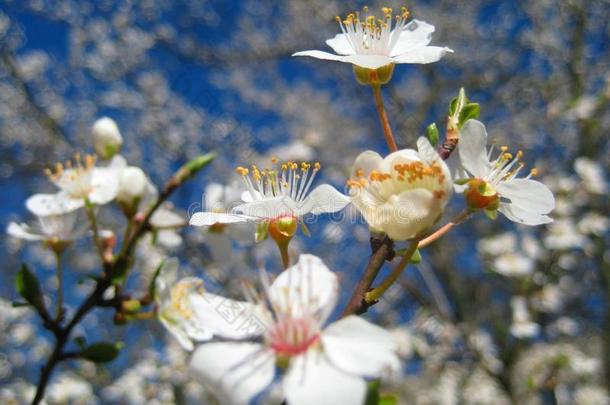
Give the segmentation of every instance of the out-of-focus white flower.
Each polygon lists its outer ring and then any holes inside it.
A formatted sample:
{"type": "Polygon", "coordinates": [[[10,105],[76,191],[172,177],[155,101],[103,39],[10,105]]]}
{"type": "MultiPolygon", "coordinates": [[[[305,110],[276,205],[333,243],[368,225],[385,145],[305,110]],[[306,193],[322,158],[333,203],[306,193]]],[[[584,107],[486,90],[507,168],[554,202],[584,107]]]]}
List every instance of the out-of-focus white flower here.
{"type": "Polygon", "coordinates": [[[440,158],[427,139],[420,137],[417,142],[418,151],[406,149],[393,152],[384,158],[374,151],[365,151],[358,156],[353,166],[351,178],[348,183],[353,204],[357,207],[373,230],[385,232],[393,240],[406,240],[415,237],[428,229],[439,220],[452,193],[452,183],[449,169],[440,158]]]}
{"type": "Polygon", "coordinates": [[[104,117],[97,120],[92,127],[92,132],[94,147],[98,155],[105,159],[110,159],[119,152],[123,141],[120,131],[115,121],[108,117],[104,117]]]}
{"type": "Polygon", "coordinates": [[[606,405],[610,404],[610,397],[607,391],[604,387],[600,386],[592,385],[584,385],[577,387],[574,396],[574,401],[575,405],[606,405]]]}
{"type": "Polygon", "coordinates": [[[599,214],[595,212],[587,212],[577,224],[578,229],[581,233],[594,235],[599,236],[604,236],[610,227],[610,220],[606,217],[599,214]]]}
{"type": "Polygon", "coordinates": [[[549,228],[548,233],[544,236],[543,243],[548,249],[559,250],[563,250],[575,248],[584,248],[588,242],[587,238],[580,233],[573,222],[569,218],[564,218],[554,222],[549,228]]]}
{"type": "Polygon", "coordinates": [[[493,267],[496,272],[503,275],[516,277],[530,275],[534,268],[534,261],[528,257],[518,253],[513,252],[511,253],[505,253],[494,260],[493,267]]]}
{"type": "Polygon", "coordinates": [[[53,383],[49,385],[45,398],[51,403],[64,404],[93,404],[97,402],[97,399],[93,391],[92,385],[87,381],[82,378],[70,373],[64,373],[59,375],[53,383]]]}
{"type": "Polygon", "coordinates": [[[337,20],[343,32],[325,42],[337,53],[334,54],[317,50],[311,50],[294,53],[293,56],[308,56],[320,59],[349,63],[367,69],[376,69],[389,65],[405,63],[411,63],[424,64],[439,61],[446,53],[454,51],[446,47],[428,46],[435,28],[426,22],[415,20],[408,23],[409,11],[403,7],[400,13],[395,16],[396,22],[393,28],[393,12],[391,8],[382,7],[383,17],[379,19],[368,13],[368,8],[364,9],[363,16],[358,12],[349,14],[344,21],[337,15],[337,20]]]}
{"type": "Polygon", "coordinates": [[[60,215],[41,216],[37,217],[38,223],[31,226],[25,223],[21,223],[11,222],[7,227],[7,233],[12,236],[18,238],[31,241],[41,241],[49,243],[51,245],[70,243],[86,233],[89,223],[83,220],[77,212],[71,212],[66,214],[60,215]]]}
{"type": "Polygon", "coordinates": [[[523,165],[519,161],[522,154],[521,150],[514,156],[507,152],[507,147],[502,147],[499,155],[496,159],[491,160],[492,149],[487,153],[487,133],[484,125],[476,120],[468,120],[462,128],[459,149],[460,165],[474,177],[467,182],[468,188],[463,192],[470,208],[485,210],[493,215],[497,211],[503,213],[506,217],[515,222],[527,225],[538,225],[548,223],[554,220],[547,215],[555,208],[555,201],[552,192],[543,184],[529,178],[537,172],[534,168],[526,178],[516,178],[523,165]]]}
{"type": "Polygon", "coordinates": [[[180,234],[177,230],[186,225],[186,221],[184,217],[167,207],[160,207],[155,211],[151,217],[150,222],[151,227],[154,229],[156,239],[154,241],[168,248],[175,248],[182,244],[182,238],[180,234]]]}
{"type": "Polygon", "coordinates": [[[580,157],[575,160],[574,167],[576,172],[580,176],[587,191],[597,194],[605,194],[607,190],[607,185],[602,167],[597,162],[585,157],[580,157]]]}
{"type": "Polygon", "coordinates": [[[387,370],[395,370],[400,366],[396,353],[396,343],[391,334],[357,316],[348,316],[322,329],[323,325],[331,313],[338,297],[338,279],[319,258],[309,255],[301,255],[297,264],[282,272],[270,286],[266,283],[268,305],[261,303],[254,320],[262,325],[258,332],[263,338],[262,343],[234,341],[202,344],[192,356],[191,367],[197,377],[216,393],[221,402],[231,404],[246,404],[271,384],[274,378],[276,366],[284,371],[281,386],[287,402],[292,405],[321,404],[362,404],[366,395],[366,382],[363,377],[375,378],[387,370]]]}
{"type": "Polygon", "coordinates": [[[536,323],[531,321],[526,299],[523,297],[516,296],[511,299],[511,305],[513,313],[513,320],[510,329],[512,335],[518,338],[530,338],[536,336],[540,330],[540,326],[536,323]]]}
{"type": "Polygon", "coordinates": [[[58,163],[54,171],[48,170],[47,174],[52,182],[61,190],[55,194],[36,194],[26,199],[26,207],[33,213],[38,216],[61,215],[76,210],[84,206],[87,199],[91,204],[102,205],[112,201],[117,195],[119,183],[119,175],[126,165],[125,159],[120,156],[115,156],[107,167],[99,167],[95,165],[95,156],[88,155],[83,159],[77,154],[73,163],[68,161],[65,165],[58,163]]]}
{"type": "Polygon", "coordinates": [[[118,189],[116,197],[117,201],[130,205],[142,198],[147,190],[149,183],[147,176],[141,168],[134,166],[127,166],[120,172],[118,189]]]}
{"type": "Polygon", "coordinates": [[[478,250],[485,254],[492,256],[497,256],[506,253],[514,252],[517,246],[517,238],[514,232],[506,232],[501,234],[495,235],[479,240],[477,243],[478,250]]]}
{"type": "MultiPolygon", "coordinates": [[[[227,321],[218,307],[226,300],[222,297],[204,291],[204,281],[195,277],[186,277],[178,280],[179,262],[175,259],[167,259],[155,281],[155,300],[157,307],[157,315],[159,320],[178,341],[185,350],[193,350],[194,346],[193,342],[207,341],[218,334],[231,337],[239,337],[246,333],[241,333],[237,326],[227,321]]],[[[231,301],[233,310],[237,305],[244,311],[252,311],[251,304],[245,302],[231,301]]]]}
{"type": "Polygon", "coordinates": [[[275,147],[269,150],[268,156],[281,156],[285,159],[293,161],[311,161],[315,156],[315,151],[311,146],[299,139],[293,141],[289,144],[275,147]]]}
{"type": "Polygon", "coordinates": [[[308,192],[320,167],[319,163],[312,164],[305,162],[299,164],[292,162],[282,163],[279,170],[271,169],[260,170],[254,165],[249,169],[242,167],[236,169],[237,173],[241,175],[247,190],[242,195],[243,203],[233,208],[230,213],[208,212],[195,213],[190,220],[190,225],[201,226],[247,222],[266,222],[288,218],[297,221],[307,214],[333,213],[342,210],[349,202],[348,198],[329,185],[321,185],[308,192]]]}

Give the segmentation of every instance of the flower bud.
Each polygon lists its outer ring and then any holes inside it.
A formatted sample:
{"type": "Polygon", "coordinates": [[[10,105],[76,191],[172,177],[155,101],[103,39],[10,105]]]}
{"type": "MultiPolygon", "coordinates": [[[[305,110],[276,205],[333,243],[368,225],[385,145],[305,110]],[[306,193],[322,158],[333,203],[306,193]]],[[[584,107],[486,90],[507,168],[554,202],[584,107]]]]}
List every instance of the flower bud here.
{"type": "Polygon", "coordinates": [[[357,80],[360,84],[365,85],[382,85],[387,83],[391,80],[394,68],[394,64],[389,64],[376,69],[372,69],[366,68],[356,65],[353,66],[353,70],[357,80]]]}
{"type": "Polygon", "coordinates": [[[109,159],[118,153],[123,142],[123,139],[116,123],[112,118],[104,117],[95,122],[92,127],[93,143],[97,154],[104,159],[109,159]]]}
{"type": "Polygon", "coordinates": [[[148,182],[148,180],[144,172],[139,167],[129,166],[122,170],[119,179],[119,188],[116,199],[121,203],[132,205],[138,201],[142,197],[146,190],[148,182]]]}

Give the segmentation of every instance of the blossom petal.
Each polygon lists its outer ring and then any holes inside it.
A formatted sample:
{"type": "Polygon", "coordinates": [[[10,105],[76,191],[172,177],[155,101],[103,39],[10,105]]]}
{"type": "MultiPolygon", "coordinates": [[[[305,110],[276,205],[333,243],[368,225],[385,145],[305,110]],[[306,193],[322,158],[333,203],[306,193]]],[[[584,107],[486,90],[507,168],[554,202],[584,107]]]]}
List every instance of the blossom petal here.
{"type": "Polygon", "coordinates": [[[182,215],[177,214],[171,210],[163,208],[158,208],[153,214],[150,220],[151,225],[154,227],[179,227],[185,225],[185,220],[182,215]]]}
{"type": "Polygon", "coordinates": [[[323,213],[334,213],[343,209],[351,201],[348,197],[338,191],[334,187],[324,184],[317,187],[313,190],[311,192],[299,207],[296,214],[298,216],[302,216],[308,213],[316,215],[323,213]]]}
{"type": "Polygon", "coordinates": [[[423,21],[417,20],[413,20],[405,25],[400,32],[393,31],[392,36],[399,35],[396,43],[392,48],[390,56],[396,56],[409,51],[414,48],[419,48],[427,46],[430,42],[432,37],[432,33],[436,30],[434,26],[423,21]]]}
{"type": "Polygon", "coordinates": [[[225,224],[245,222],[256,220],[257,219],[244,215],[225,213],[204,212],[200,212],[192,215],[189,221],[189,224],[195,226],[209,226],[213,225],[217,223],[225,224]]]}
{"type": "Polygon", "coordinates": [[[354,163],[352,169],[351,178],[357,178],[357,172],[362,171],[363,176],[367,176],[372,171],[378,168],[379,165],[383,160],[382,156],[378,153],[372,150],[368,150],[359,154],[354,163]]]}
{"type": "Polygon", "coordinates": [[[363,404],[366,396],[366,384],[364,379],[342,371],[332,364],[322,351],[310,350],[304,354],[295,358],[283,381],[283,389],[288,405],[308,405],[363,404]]]}
{"type": "Polygon", "coordinates": [[[440,156],[431,144],[427,138],[423,137],[419,137],[417,141],[417,145],[419,154],[422,159],[426,164],[430,164],[439,160],[440,156]]]}
{"type": "Polygon", "coordinates": [[[29,225],[22,223],[10,222],[6,230],[7,234],[14,237],[21,239],[32,241],[38,241],[46,239],[43,235],[35,233],[33,229],[29,225]]]}
{"type": "Polygon", "coordinates": [[[193,310],[198,324],[215,335],[234,339],[260,335],[265,332],[267,320],[267,316],[260,308],[248,302],[232,300],[215,294],[205,292],[202,294],[191,294],[188,299],[193,310]]]}
{"type": "Polygon", "coordinates": [[[503,202],[500,204],[499,211],[505,215],[509,219],[514,222],[526,225],[534,226],[553,222],[553,219],[550,217],[541,213],[538,213],[525,210],[513,204],[503,202]]]}
{"type": "Polygon", "coordinates": [[[313,57],[318,59],[335,61],[346,62],[345,56],[336,55],[331,53],[326,52],[317,50],[310,50],[304,51],[293,53],[292,56],[308,56],[313,57]]]}
{"type": "Polygon", "coordinates": [[[380,376],[384,370],[399,370],[400,362],[397,356],[397,343],[392,334],[360,317],[352,315],[342,319],[328,326],[323,332],[321,338],[325,353],[334,365],[349,373],[373,378],[380,376]]]}
{"type": "Polygon", "coordinates": [[[439,61],[444,56],[448,53],[453,53],[452,49],[445,47],[428,46],[424,47],[416,48],[392,57],[391,59],[393,63],[404,63],[423,64],[427,64],[439,61]]]}
{"type": "Polygon", "coordinates": [[[350,63],[364,68],[371,69],[376,69],[393,63],[393,59],[388,56],[381,55],[357,54],[352,55],[347,55],[343,57],[343,62],[350,63]]]}
{"type": "Polygon", "coordinates": [[[486,151],[487,137],[487,133],[484,125],[479,121],[471,119],[464,124],[462,129],[458,149],[461,163],[464,168],[473,175],[477,177],[485,177],[491,171],[491,165],[486,151]]]}
{"type": "Polygon", "coordinates": [[[297,215],[298,211],[298,207],[296,202],[288,196],[279,196],[277,197],[267,198],[242,204],[232,209],[234,212],[255,218],[264,219],[271,219],[283,216],[297,215]]]}
{"type": "Polygon", "coordinates": [[[278,310],[296,317],[305,314],[315,314],[320,322],[326,320],[334,308],[338,297],[338,280],[336,274],[331,272],[319,257],[307,254],[301,254],[297,263],[284,271],[275,279],[269,289],[269,299],[278,310]]]}
{"type": "Polygon", "coordinates": [[[502,182],[497,186],[497,190],[503,198],[507,198],[511,201],[511,205],[516,206],[525,211],[534,213],[547,214],[555,208],[555,200],[553,194],[548,187],[540,182],[534,180],[522,178],[523,179],[514,179],[502,182]]]}
{"type": "Polygon", "coordinates": [[[107,204],[115,198],[119,190],[118,172],[107,168],[97,169],[93,170],[91,180],[92,190],[88,197],[93,204],[100,205],[107,204]]]}
{"type": "Polygon", "coordinates": [[[54,194],[36,194],[28,198],[25,203],[28,210],[37,216],[59,215],[71,212],[84,206],[84,199],[78,199],[70,198],[70,196],[62,192],[54,194]]]}
{"type": "Polygon", "coordinates": [[[378,209],[374,215],[378,215],[378,227],[387,233],[390,238],[397,241],[408,240],[420,234],[429,228],[437,222],[447,201],[447,198],[440,199],[434,196],[432,192],[426,189],[421,188],[417,189],[407,190],[401,193],[393,204],[386,204],[378,209]]]}
{"type": "Polygon", "coordinates": [[[338,33],[334,38],[326,40],[326,44],[332,48],[337,54],[342,55],[353,55],[355,52],[349,40],[347,35],[343,33],[338,33]]]}
{"type": "Polygon", "coordinates": [[[248,404],[250,400],[270,385],[274,377],[275,371],[274,357],[272,353],[264,349],[264,345],[253,343],[209,343],[201,346],[195,351],[190,364],[191,369],[196,377],[218,396],[220,403],[237,405],[248,404]]]}

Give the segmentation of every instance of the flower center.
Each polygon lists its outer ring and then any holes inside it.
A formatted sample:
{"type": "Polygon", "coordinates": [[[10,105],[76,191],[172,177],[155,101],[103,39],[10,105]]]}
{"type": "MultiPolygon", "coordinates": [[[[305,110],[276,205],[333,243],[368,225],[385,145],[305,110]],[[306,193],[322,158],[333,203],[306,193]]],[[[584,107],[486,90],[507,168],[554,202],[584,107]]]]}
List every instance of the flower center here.
{"type": "Polygon", "coordinates": [[[316,322],[311,318],[301,318],[295,319],[287,317],[279,321],[269,330],[266,337],[269,346],[275,351],[276,355],[290,357],[303,353],[319,341],[320,336],[320,332],[316,322]]]}
{"type": "Polygon", "coordinates": [[[386,7],[381,8],[383,15],[381,19],[373,15],[369,15],[369,8],[364,6],[362,15],[358,12],[348,14],[343,21],[338,15],[336,19],[354,51],[359,54],[369,54],[389,56],[391,50],[397,42],[400,35],[400,32],[406,23],[410,13],[406,7],[402,7],[400,13],[395,16],[396,22],[394,29],[392,31],[393,9],[386,7]]]}
{"type": "Polygon", "coordinates": [[[321,167],[320,163],[303,162],[299,164],[291,161],[279,164],[276,158],[270,159],[274,167],[261,170],[255,165],[252,165],[250,169],[241,166],[236,168],[236,172],[241,175],[244,182],[254,200],[258,200],[275,197],[286,196],[297,202],[301,202],[305,197],[317,173],[321,167]]]}
{"type": "Polygon", "coordinates": [[[95,164],[96,157],[93,155],[85,155],[83,160],[78,152],[72,161],[68,161],[64,164],[58,162],[55,166],[55,170],[47,169],[45,172],[49,179],[57,185],[61,189],[69,194],[72,198],[85,198],[92,192],[91,177],[95,164]]]}
{"type": "Polygon", "coordinates": [[[203,293],[203,284],[201,280],[196,280],[193,279],[189,280],[182,280],[172,287],[170,291],[170,309],[185,319],[190,319],[194,314],[187,296],[194,291],[192,290],[197,290],[201,293],[203,293]]]}
{"type": "Polygon", "coordinates": [[[436,161],[429,165],[419,161],[414,161],[406,163],[395,164],[390,172],[382,172],[375,170],[371,171],[367,177],[362,170],[356,170],[356,177],[347,181],[347,185],[354,194],[365,189],[380,200],[383,201],[406,190],[420,188],[424,188],[433,192],[435,198],[442,199],[446,193],[444,189],[446,178],[440,165],[436,161]]]}

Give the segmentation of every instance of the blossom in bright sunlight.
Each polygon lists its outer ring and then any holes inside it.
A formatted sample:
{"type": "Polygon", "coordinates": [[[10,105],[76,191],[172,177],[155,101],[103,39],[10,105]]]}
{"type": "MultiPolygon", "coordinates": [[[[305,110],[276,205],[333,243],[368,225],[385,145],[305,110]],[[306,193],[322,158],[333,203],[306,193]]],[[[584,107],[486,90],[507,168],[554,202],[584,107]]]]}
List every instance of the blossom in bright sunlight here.
{"type": "Polygon", "coordinates": [[[356,66],[367,69],[377,69],[390,65],[405,63],[425,64],[439,61],[444,55],[453,51],[447,47],[429,46],[435,27],[423,21],[415,20],[408,22],[409,12],[404,6],[396,16],[391,8],[383,7],[381,19],[370,13],[366,6],[362,13],[357,12],[349,14],[345,19],[336,17],[342,32],[327,40],[326,44],[334,50],[335,54],[317,50],[312,50],[297,52],[292,56],[308,56],[320,59],[350,63],[356,66]]]}
{"type": "Polygon", "coordinates": [[[466,185],[464,195],[470,208],[474,210],[483,209],[490,217],[495,217],[497,210],[503,214],[512,221],[527,225],[538,225],[553,222],[552,218],[547,215],[555,208],[554,196],[547,186],[530,178],[538,172],[533,168],[525,178],[517,178],[524,165],[521,160],[523,154],[520,150],[514,155],[508,152],[508,147],[501,147],[499,155],[492,159],[493,147],[487,152],[487,133],[484,125],[476,120],[468,120],[462,128],[458,151],[461,165],[472,177],[457,181],[466,185]]]}
{"type": "MultiPolygon", "coordinates": [[[[321,185],[309,191],[320,168],[320,164],[304,162],[299,164],[294,162],[286,162],[273,169],[259,169],[255,164],[249,168],[239,167],[235,170],[242,178],[246,190],[242,195],[242,203],[232,208],[230,212],[203,212],[195,213],[190,219],[190,224],[197,226],[212,226],[220,224],[225,224],[245,222],[267,222],[296,224],[299,219],[308,214],[318,215],[324,213],[332,213],[342,210],[349,202],[349,198],[341,193],[331,186],[326,184],[321,185]]],[[[276,158],[272,160],[273,165],[277,164],[276,158]]]]}
{"type": "Polygon", "coordinates": [[[32,213],[38,216],[58,215],[67,213],[83,207],[87,201],[96,205],[103,205],[113,200],[117,195],[119,188],[119,176],[126,164],[125,160],[122,156],[118,155],[113,158],[109,165],[104,167],[96,166],[95,161],[95,156],[91,155],[82,156],[77,153],[73,161],[69,161],[64,164],[58,162],[53,170],[47,169],[46,173],[49,178],[60,190],[54,194],[35,194],[27,199],[26,206],[32,213]]]}
{"type": "Polygon", "coordinates": [[[418,150],[406,149],[394,152],[384,158],[374,151],[365,151],[358,156],[353,166],[351,178],[347,181],[353,203],[365,218],[371,229],[388,234],[393,240],[406,240],[416,237],[436,223],[440,218],[452,193],[452,179],[448,168],[426,138],[420,137],[417,142],[418,150]]]}
{"type": "Polygon", "coordinates": [[[191,367],[195,375],[217,395],[222,404],[247,404],[250,400],[270,386],[278,369],[281,376],[281,389],[289,405],[322,404],[363,404],[367,390],[366,378],[376,378],[385,372],[398,369],[397,344],[390,333],[357,316],[348,316],[323,328],[339,296],[338,279],[317,256],[301,255],[297,264],[282,272],[270,285],[263,277],[266,293],[266,300],[257,302],[257,310],[251,314],[262,326],[250,339],[205,343],[196,349],[191,361],[191,367]]]}

